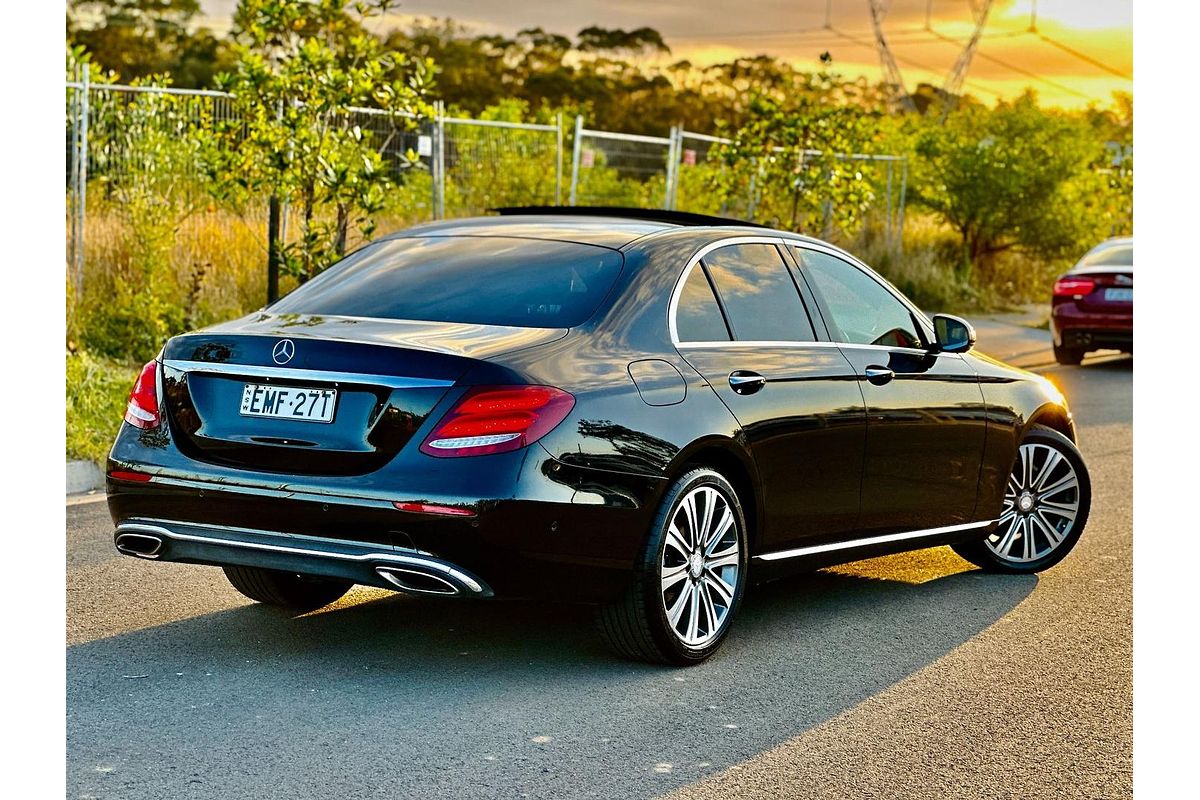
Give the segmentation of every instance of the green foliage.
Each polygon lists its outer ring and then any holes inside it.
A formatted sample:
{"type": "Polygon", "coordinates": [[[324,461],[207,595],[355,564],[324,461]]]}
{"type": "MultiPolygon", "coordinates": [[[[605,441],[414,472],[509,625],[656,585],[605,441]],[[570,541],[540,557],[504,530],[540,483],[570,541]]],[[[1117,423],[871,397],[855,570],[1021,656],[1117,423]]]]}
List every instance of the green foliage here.
{"type": "Polygon", "coordinates": [[[105,460],[122,420],[128,397],[139,368],[119,362],[96,357],[83,352],[66,355],[66,456],[101,463],[105,460]]]}
{"type": "Polygon", "coordinates": [[[84,47],[100,69],[120,74],[125,81],[170,73],[174,85],[192,88],[210,86],[216,74],[229,65],[229,44],[204,27],[197,28],[192,24],[200,9],[198,0],[71,0],[68,4],[67,27],[67,45],[84,47]]]}
{"type": "Polygon", "coordinates": [[[916,141],[915,200],[938,215],[960,235],[960,272],[967,277],[975,267],[988,274],[999,254],[1016,249],[1047,260],[1076,257],[1106,235],[1104,216],[1107,188],[1091,166],[1104,147],[1077,117],[1040,109],[1032,96],[1026,95],[1010,103],[1000,103],[992,110],[976,107],[954,112],[944,126],[927,125],[916,141]]]}
{"type": "Polygon", "coordinates": [[[217,197],[238,206],[269,193],[301,210],[300,238],[282,250],[284,268],[304,281],[344,254],[352,227],[368,238],[374,229],[373,216],[382,210],[391,183],[381,153],[387,144],[354,122],[351,107],[373,106],[385,115],[396,133],[413,124],[413,117],[430,113],[422,97],[431,79],[431,64],[390,53],[362,25],[367,18],[388,12],[390,0],[243,0],[237,11],[236,70],[219,78],[220,87],[233,93],[235,118],[217,125],[207,148],[207,165],[217,197]]]}
{"type": "Polygon", "coordinates": [[[731,134],[732,144],[716,147],[715,154],[726,168],[709,174],[711,188],[726,204],[744,197],[751,189],[755,197],[754,219],[794,230],[822,233],[828,238],[854,234],[878,192],[862,162],[839,158],[834,155],[871,151],[880,110],[865,111],[847,100],[847,90],[855,88],[832,73],[822,72],[812,75],[783,101],[761,93],[751,101],[749,120],[731,134]]]}
{"type": "MultiPolygon", "coordinates": [[[[94,98],[89,136],[94,178],[92,188],[117,215],[126,236],[120,262],[113,264],[100,287],[87,286],[77,305],[82,345],[110,358],[146,360],[153,356],[166,338],[183,330],[186,291],[179,286],[171,258],[180,225],[207,201],[179,176],[195,173],[201,141],[196,127],[203,124],[180,96],[148,92],[94,98]]],[[[152,77],[135,85],[158,86],[167,81],[152,77]]]]}

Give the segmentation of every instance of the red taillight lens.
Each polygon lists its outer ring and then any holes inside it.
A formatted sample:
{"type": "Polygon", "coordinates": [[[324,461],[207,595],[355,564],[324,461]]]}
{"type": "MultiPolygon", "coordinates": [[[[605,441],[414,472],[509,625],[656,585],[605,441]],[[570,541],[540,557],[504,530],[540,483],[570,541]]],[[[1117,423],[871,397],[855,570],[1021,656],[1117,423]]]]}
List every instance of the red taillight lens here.
{"type": "Polygon", "coordinates": [[[573,395],[559,389],[545,386],[494,386],[490,387],[476,387],[468,391],[442,419],[421,445],[420,451],[428,455],[442,457],[481,455],[517,450],[535,442],[548,433],[566,417],[574,405],[573,395]]]}
{"type": "Polygon", "coordinates": [[[157,396],[157,361],[150,361],[142,369],[131,391],[124,419],[128,423],[140,429],[151,429],[158,426],[160,418],[157,396]]]}
{"type": "Polygon", "coordinates": [[[1095,286],[1095,282],[1092,278],[1064,277],[1057,280],[1054,285],[1053,294],[1056,296],[1084,296],[1090,294],[1093,290],[1095,286]]]}

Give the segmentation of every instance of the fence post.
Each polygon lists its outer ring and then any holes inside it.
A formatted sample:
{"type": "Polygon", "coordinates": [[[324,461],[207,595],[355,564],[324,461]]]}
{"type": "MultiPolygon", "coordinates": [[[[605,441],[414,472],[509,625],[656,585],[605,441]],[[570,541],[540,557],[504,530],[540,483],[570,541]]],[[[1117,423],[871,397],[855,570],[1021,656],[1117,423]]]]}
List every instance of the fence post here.
{"type": "Polygon", "coordinates": [[[893,162],[890,160],[885,161],[887,171],[886,188],[887,195],[886,210],[885,237],[885,244],[890,248],[892,244],[893,224],[893,162]]]}
{"type": "MultiPolygon", "coordinates": [[[[69,258],[68,263],[72,284],[77,290],[77,249],[79,229],[77,192],[78,188],[79,124],[79,89],[68,84],[70,140],[67,195],[70,227],[69,258]]],[[[79,72],[76,68],[75,79],[79,78],[79,72]]]]}
{"type": "Polygon", "coordinates": [[[555,193],[555,206],[562,206],[563,156],[563,115],[561,111],[556,114],[556,170],[555,193]]]}
{"type": "Polygon", "coordinates": [[[663,208],[669,210],[673,209],[675,204],[675,190],[677,178],[677,163],[678,159],[677,146],[677,138],[678,126],[673,125],[670,129],[665,180],[665,186],[663,208]]]}
{"type": "Polygon", "coordinates": [[[433,157],[431,159],[431,165],[433,169],[434,219],[445,219],[445,141],[444,110],[442,101],[437,101],[435,108],[434,141],[433,157]]]}
{"type": "Polygon", "coordinates": [[[896,239],[896,247],[898,257],[903,254],[903,240],[905,213],[906,193],[906,188],[908,172],[908,163],[907,156],[904,156],[902,161],[898,215],[898,227],[896,239]]]}
{"type": "Polygon", "coordinates": [[[90,112],[90,71],[85,64],[81,78],[78,171],[78,176],[76,204],[76,211],[78,230],[75,243],[76,293],[77,299],[82,297],[84,285],[86,201],[88,160],[88,128],[90,112]]]}
{"type": "Polygon", "coordinates": [[[574,207],[577,203],[577,193],[580,167],[583,121],[582,115],[576,115],[573,144],[572,173],[569,196],[569,205],[574,207]]]}

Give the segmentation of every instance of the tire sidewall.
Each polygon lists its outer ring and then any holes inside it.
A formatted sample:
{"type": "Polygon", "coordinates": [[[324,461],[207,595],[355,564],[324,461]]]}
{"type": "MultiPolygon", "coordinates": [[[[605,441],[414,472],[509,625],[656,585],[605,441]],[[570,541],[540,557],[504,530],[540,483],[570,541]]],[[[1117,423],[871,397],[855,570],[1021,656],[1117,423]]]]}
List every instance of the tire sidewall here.
{"type": "Polygon", "coordinates": [[[749,558],[749,540],[744,512],[739,497],[730,483],[718,472],[705,468],[688,471],[674,483],[665,494],[651,529],[640,566],[642,577],[643,601],[653,637],[660,650],[674,664],[690,664],[705,660],[720,647],[733,624],[745,591],[749,558]],[[670,627],[663,604],[661,589],[661,566],[668,528],[683,498],[691,491],[702,486],[711,486],[721,493],[733,512],[739,540],[739,576],[733,599],[723,625],[716,638],[701,648],[690,647],[679,640],[670,627]]]}

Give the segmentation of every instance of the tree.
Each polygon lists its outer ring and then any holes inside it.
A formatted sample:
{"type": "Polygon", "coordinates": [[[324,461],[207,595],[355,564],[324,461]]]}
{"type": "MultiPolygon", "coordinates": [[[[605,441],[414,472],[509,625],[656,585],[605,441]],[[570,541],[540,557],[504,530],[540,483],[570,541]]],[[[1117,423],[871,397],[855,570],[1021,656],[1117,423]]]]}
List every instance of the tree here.
{"type": "Polygon", "coordinates": [[[219,85],[234,95],[232,120],[218,125],[209,152],[209,170],[215,193],[223,199],[243,202],[268,192],[273,200],[268,236],[269,300],[276,298],[280,267],[306,281],[345,253],[351,226],[367,239],[373,232],[372,216],[381,209],[390,180],[382,158],[391,137],[379,138],[357,123],[355,107],[370,106],[388,118],[392,137],[432,111],[423,98],[431,73],[431,64],[391,54],[362,26],[365,18],[388,12],[390,0],[243,0],[236,15],[236,70],[220,77],[219,85]],[[301,214],[300,239],[291,245],[279,242],[278,205],[285,202],[295,205],[301,214]]]}
{"type": "Polygon", "coordinates": [[[1039,109],[1032,93],[1010,102],[997,104],[994,110],[978,107],[960,109],[942,126],[928,124],[917,140],[916,201],[936,213],[959,234],[961,242],[960,275],[966,278],[974,267],[988,268],[996,255],[1017,248],[1043,258],[1059,257],[1075,252],[1088,241],[1100,237],[1094,215],[1087,213],[1087,194],[1079,191],[1081,182],[1094,182],[1095,174],[1088,165],[1097,157],[1096,142],[1086,126],[1065,114],[1039,109]]]}
{"type": "Polygon", "coordinates": [[[847,95],[858,97],[859,84],[843,81],[839,76],[825,70],[809,75],[796,74],[787,76],[792,88],[782,98],[774,93],[757,94],[750,102],[744,123],[732,133],[733,143],[716,149],[726,168],[712,175],[713,187],[727,203],[750,190],[762,200],[753,216],[799,231],[818,231],[827,238],[856,228],[874,199],[875,190],[859,162],[836,157],[840,154],[870,151],[881,109],[864,110],[858,102],[848,102],[847,95]]]}
{"type": "Polygon", "coordinates": [[[205,28],[192,29],[192,23],[200,9],[198,0],[69,0],[67,26],[67,44],[81,45],[89,52],[91,60],[103,69],[115,72],[125,81],[169,74],[172,85],[188,88],[206,87],[211,85],[216,74],[230,65],[228,44],[205,28]]]}

